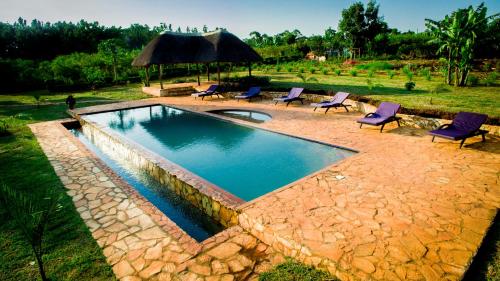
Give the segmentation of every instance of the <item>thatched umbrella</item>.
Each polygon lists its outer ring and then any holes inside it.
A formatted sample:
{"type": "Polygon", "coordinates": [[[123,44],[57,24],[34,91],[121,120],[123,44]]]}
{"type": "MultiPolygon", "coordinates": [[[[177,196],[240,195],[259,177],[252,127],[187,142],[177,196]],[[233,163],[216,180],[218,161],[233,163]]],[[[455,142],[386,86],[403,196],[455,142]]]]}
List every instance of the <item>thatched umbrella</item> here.
{"type": "MultiPolygon", "coordinates": [[[[263,60],[253,49],[237,37],[226,31],[219,30],[217,31],[201,34],[188,34],[169,32],[165,32],[160,35],[147,44],[140,54],[136,57],[132,63],[133,66],[140,66],[146,68],[146,86],[149,86],[149,74],[148,70],[151,65],[158,65],[160,70],[160,83],[162,89],[163,87],[161,79],[162,73],[161,64],[190,63],[206,63],[217,62],[218,76],[218,80],[220,84],[220,75],[219,62],[247,62],[249,65],[249,75],[251,75],[250,63],[263,60]]],[[[198,72],[198,85],[199,83],[199,70],[198,72]]],[[[210,74],[207,67],[207,74],[210,74]]]]}

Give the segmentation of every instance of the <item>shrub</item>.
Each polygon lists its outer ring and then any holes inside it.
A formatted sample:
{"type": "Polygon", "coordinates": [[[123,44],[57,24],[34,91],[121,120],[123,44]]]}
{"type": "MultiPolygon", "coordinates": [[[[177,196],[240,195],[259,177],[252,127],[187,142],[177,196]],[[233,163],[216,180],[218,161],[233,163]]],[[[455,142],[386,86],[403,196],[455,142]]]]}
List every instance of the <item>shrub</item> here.
{"type": "Polygon", "coordinates": [[[276,72],[280,72],[282,68],[281,65],[276,65],[275,68],[276,72]]]}
{"type": "Polygon", "coordinates": [[[498,74],[495,72],[490,72],[492,73],[488,74],[485,80],[485,81],[486,86],[491,86],[496,84],[496,81],[498,77],[498,74]]]}
{"type": "Polygon", "coordinates": [[[227,77],[222,79],[223,82],[225,82],[224,87],[227,90],[241,90],[241,88],[247,88],[253,86],[267,86],[270,84],[271,78],[268,76],[245,76],[243,77],[227,77]]]}
{"type": "Polygon", "coordinates": [[[357,75],[357,71],[353,69],[352,68],[349,72],[351,76],[356,77],[357,75]]]}
{"type": "Polygon", "coordinates": [[[382,87],[383,87],[383,85],[378,83],[373,83],[371,79],[367,79],[367,81],[366,81],[368,89],[371,91],[377,88],[382,87]]]}
{"type": "Polygon", "coordinates": [[[475,76],[471,75],[470,74],[467,80],[468,85],[471,86],[477,86],[479,83],[479,78],[475,76]]]}
{"type": "Polygon", "coordinates": [[[304,67],[300,67],[299,69],[299,73],[304,73],[305,71],[304,67]]]}
{"type": "Polygon", "coordinates": [[[315,74],[316,70],[316,68],[312,67],[310,69],[309,67],[309,71],[311,74],[315,74]]]}
{"type": "Polygon", "coordinates": [[[303,280],[329,280],[334,281],[338,280],[325,271],[314,269],[313,267],[309,266],[296,262],[289,258],[287,258],[286,262],[278,265],[269,271],[262,273],[259,277],[259,281],[270,281],[303,280]]]}
{"type": "Polygon", "coordinates": [[[305,75],[302,74],[304,73],[300,73],[295,76],[302,80],[303,84],[304,83],[306,82],[306,78],[305,75]]]}
{"type": "Polygon", "coordinates": [[[366,64],[361,64],[356,66],[356,69],[361,70],[389,70],[394,68],[394,65],[391,64],[387,62],[381,61],[375,61],[377,62],[373,62],[366,64]]]}
{"type": "Polygon", "coordinates": [[[336,69],[335,71],[334,69],[334,73],[338,76],[340,76],[342,71],[340,69],[336,69]]]}
{"type": "Polygon", "coordinates": [[[445,84],[439,84],[437,85],[430,90],[431,93],[436,94],[442,92],[443,92],[447,89],[445,84]]]}
{"type": "Polygon", "coordinates": [[[372,69],[369,69],[367,72],[367,77],[371,78],[374,77],[375,73],[376,72],[372,69]]]}
{"type": "Polygon", "coordinates": [[[292,72],[293,71],[293,67],[289,66],[288,65],[287,70],[288,72],[292,72]]]}
{"type": "Polygon", "coordinates": [[[0,119],[0,137],[3,136],[9,135],[10,134],[9,130],[10,126],[9,120],[7,118],[4,118],[0,119]]]}
{"type": "Polygon", "coordinates": [[[322,74],[327,75],[328,73],[328,69],[324,68],[321,70],[322,74]]]}
{"type": "Polygon", "coordinates": [[[393,70],[389,70],[388,72],[387,70],[387,74],[390,79],[393,79],[394,75],[395,77],[396,72],[393,70]]]}
{"type": "Polygon", "coordinates": [[[413,81],[409,81],[405,83],[405,86],[406,90],[410,91],[415,88],[416,85],[415,84],[413,81]]]}
{"type": "Polygon", "coordinates": [[[410,65],[406,65],[402,70],[403,72],[407,77],[409,81],[412,81],[414,73],[413,74],[413,70],[412,72],[411,69],[410,65]]]}
{"type": "MultiPolygon", "coordinates": [[[[197,79],[193,78],[177,78],[172,80],[173,83],[182,83],[193,82],[197,82],[197,79]]],[[[233,78],[239,79],[239,78],[236,74],[233,78]]],[[[222,79],[223,81],[225,80],[223,79],[222,79]]]]}
{"type": "Polygon", "coordinates": [[[420,75],[426,79],[427,81],[431,81],[432,77],[431,72],[429,68],[422,68],[424,69],[420,70],[420,75]]]}
{"type": "Polygon", "coordinates": [[[486,62],[482,67],[482,70],[485,72],[487,72],[491,70],[491,65],[492,67],[491,63],[486,62]]]}

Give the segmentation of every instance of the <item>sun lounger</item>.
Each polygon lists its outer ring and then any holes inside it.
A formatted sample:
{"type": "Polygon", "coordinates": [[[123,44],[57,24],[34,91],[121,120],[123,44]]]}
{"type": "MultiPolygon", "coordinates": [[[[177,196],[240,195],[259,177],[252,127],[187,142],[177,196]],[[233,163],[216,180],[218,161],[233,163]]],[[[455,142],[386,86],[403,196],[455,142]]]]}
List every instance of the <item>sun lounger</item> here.
{"type": "Polygon", "coordinates": [[[279,98],[275,98],[273,99],[275,102],[275,106],[279,101],[288,103],[285,105],[288,106],[291,102],[296,101],[300,101],[303,105],[303,102],[304,98],[299,97],[304,89],[302,88],[292,88],[287,96],[283,96],[279,98]]]}
{"type": "Polygon", "coordinates": [[[454,140],[461,140],[460,147],[461,149],[466,139],[475,136],[481,135],[483,143],[485,140],[485,135],[489,131],[479,129],[486,121],[488,117],[487,115],[483,114],[468,112],[459,112],[453,120],[451,124],[445,124],[439,127],[438,129],[430,131],[429,134],[433,136],[431,141],[433,142],[436,136],[439,137],[454,140]]]}
{"type": "Polygon", "coordinates": [[[217,93],[218,85],[212,85],[205,91],[204,91],[192,94],[195,98],[200,97],[201,97],[203,101],[204,97],[209,96],[217,95],[217,97],[219,97],[219,93],[217,93]]]}
{"type": "Polygon", "coordinates": [[[250,102],[252,98],[259,97],[262,99],[262,96],[260,95],[261,89],[260,87],[252,87],[245,93],[243,93],[240,95],[235,96],[235,99],[239,100],[238,101],[242,99],[248,99],[250,102]]]}
{"type": "Polygon", "coordinates": [[[312,103],[311,106],[314,106],[314,110],[315,112],[318,107],[321,108],[326,108],[325,114],[327,113],[330,108],[344,107],[347,113],[348,111],[347,106],[351,106],[349,105],[344,105],[343,103],[347,98],[349,95],[349,93],[343,92],[338,92],[337,94],[328,101],[324,101],[317,103],[312,103]]]}
{"type": "Polygon", "coordinates": [[[360,124],[360,129],[363,124],[371,125],[376,126],[381,126],[380,133],[386,124],[391,122],[396,121],[399,128],[400,124],[399,121],[401,118],[396,116],[396,114],[400,108],[400,104],[393,103],[387,102],[382,102],[377,109],[375,113],[368,113],[365,117],[356,121],[360,124]]]}

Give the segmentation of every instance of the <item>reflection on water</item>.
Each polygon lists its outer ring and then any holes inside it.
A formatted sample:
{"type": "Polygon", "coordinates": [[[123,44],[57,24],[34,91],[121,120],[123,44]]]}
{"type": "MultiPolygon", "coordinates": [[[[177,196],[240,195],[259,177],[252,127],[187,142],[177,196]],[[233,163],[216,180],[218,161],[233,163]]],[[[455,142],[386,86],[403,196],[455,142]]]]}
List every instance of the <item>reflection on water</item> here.
{"type": "Polygon", "coordinates": [[[124,110],[120,110],[113,112],[115,114],[116,118],[117,119],[110,120],[108,124],[111,128],[124,132],[133,128],[135,124],[135,120],[133,117],[127,118],[125,117],[131,112],[124,110]]]}
{"type": "Polygon", "coordinates": [[[242,199],[248,201],[303,177],[353,154],[354,152],[322,144],[236,124],[200,114],[159,105],[149,107],[121,110],[127,113],[110,112],[88,115],[84,118],[110,128],[147,149],[181,166],[215,184],[242,199]],[[116,122],[123,125],[115,126],[116,122]]]}
{"type": "Polygon", "coordinates": [[[247,121],[257,123],[262,123],[271,119],[273,118],[268,114],[260,112],[248,110],[213,110],[208,112],[212,113],[229,117],[247,121]]]}

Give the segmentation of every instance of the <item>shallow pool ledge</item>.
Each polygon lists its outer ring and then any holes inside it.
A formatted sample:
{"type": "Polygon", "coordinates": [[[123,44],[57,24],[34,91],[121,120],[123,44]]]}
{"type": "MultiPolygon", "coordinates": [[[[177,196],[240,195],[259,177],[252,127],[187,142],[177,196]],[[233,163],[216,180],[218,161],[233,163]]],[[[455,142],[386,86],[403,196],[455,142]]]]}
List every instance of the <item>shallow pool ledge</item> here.
{"type": "Polygon", "coordinates": [[[169,161],[162,157],[142,148],[133,142],[122,137],[104,127],[89,121],[77,115],[76,117],[81,124],[83,133],[100,149],[105,153],[114,155],[125,159],[139,169],[145,171],[157,180],[163,185],[190,202],[195,206],[226,227],[234,226],[238,224],[238,206],[245,202],[205,180],[195,175],[176,164],[169,161]]]}

